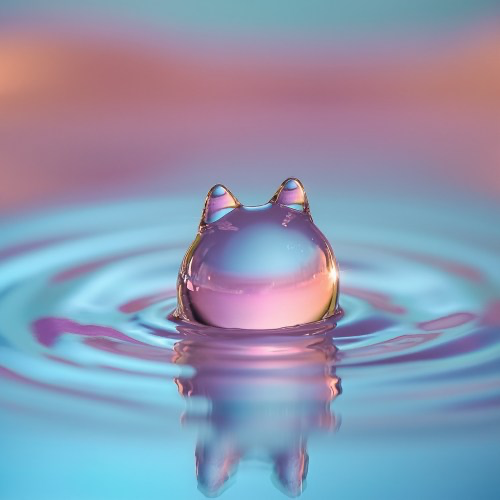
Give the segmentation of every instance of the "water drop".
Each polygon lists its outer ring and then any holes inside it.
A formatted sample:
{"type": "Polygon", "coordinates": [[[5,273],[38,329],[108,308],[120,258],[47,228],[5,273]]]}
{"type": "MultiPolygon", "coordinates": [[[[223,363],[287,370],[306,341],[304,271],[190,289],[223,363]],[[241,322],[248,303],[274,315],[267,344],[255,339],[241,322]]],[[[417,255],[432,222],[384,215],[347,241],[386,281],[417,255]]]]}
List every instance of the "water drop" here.
{"type": "Polygon", "coordinates": [[[313,222],[305,190],[299,180],[290,178],[283,182],[269,202],[257,207],[244,207],[228,189],[221,185],[216,185],[209,191],[196,237],[183,259],[179,273],[177,318],[223,328],[262,329],[280,328],[318,321],[335,313],[338,296],[338,267],[330,243],[313,222]]]}

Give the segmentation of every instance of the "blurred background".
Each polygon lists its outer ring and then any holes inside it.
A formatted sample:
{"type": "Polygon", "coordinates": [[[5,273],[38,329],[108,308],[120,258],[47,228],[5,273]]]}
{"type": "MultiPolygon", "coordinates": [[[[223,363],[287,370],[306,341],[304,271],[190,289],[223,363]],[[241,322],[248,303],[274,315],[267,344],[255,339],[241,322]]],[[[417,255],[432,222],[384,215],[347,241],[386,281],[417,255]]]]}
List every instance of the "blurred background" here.
{"type": "Polygon", "coordinates": [[[37,206],[140,193],[199,192],[202,197],[214,182],[224,182],[237,193],[247,193],[246,202],[261,203],[263,190],[267,199],[286,176],[299,176],[310,190],[319,185],[353,193],[372,190],[384,197],[396,188],[416,194],[478,193],[492,199],[500,193],[500,8],[498,0],[424,0],[417,2],[387,0],[348,2],[313,0],[307,3],[287,0],[243,2],[144,1],[2,0],[0,7],[0,213],[7,214],[37,206]]]}

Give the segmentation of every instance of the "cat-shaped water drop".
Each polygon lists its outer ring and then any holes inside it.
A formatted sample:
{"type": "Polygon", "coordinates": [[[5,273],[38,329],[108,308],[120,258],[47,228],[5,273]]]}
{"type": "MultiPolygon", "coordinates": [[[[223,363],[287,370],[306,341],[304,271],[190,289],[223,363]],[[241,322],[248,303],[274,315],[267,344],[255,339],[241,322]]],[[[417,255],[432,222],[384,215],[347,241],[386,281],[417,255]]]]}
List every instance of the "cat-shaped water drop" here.
{"type": "Polygon", "coordinates": [[[288,178],[280,187],[268,203],[255,207],[243,206],[226,187],[217,184],[209,191],[196,237],[183,259],[178,278],[178,305],[175,315],[179,318],[217,327],[247,329],[273,329],[314,322],[333,315],[337,309],[338,291],[338,268],[333,251],[328,241],[312,220],[304,187],[298,179],[288,178]]]}

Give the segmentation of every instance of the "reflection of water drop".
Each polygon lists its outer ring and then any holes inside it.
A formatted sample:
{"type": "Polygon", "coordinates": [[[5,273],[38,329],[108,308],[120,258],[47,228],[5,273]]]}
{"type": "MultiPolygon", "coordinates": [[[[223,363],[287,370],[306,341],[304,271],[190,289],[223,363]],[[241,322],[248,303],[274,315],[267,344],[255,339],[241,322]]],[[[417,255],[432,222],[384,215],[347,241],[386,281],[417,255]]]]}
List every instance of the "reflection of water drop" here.
{"type": "MultiPolygon", "coordinates": [[[[288,337],[278,336],[257,337],[250,334],[232,338],[230,343],[218,336],[189,335],[174,346],[174,363],[194,367],[195,376],[175,378],[179,393],[188,400],[200,398],[211,402],[206,416],[189,411],[183,421],[202,424],[196,448],[196,471],[199,487],[208,497],[220,493],[236,470],[239,462],[247,458],[256,458],[273,464],[276,485],[290,496],[300,495],[307,472],[307,437],[315,431],[329,432],[338,429],[338,423],[329,406],[340,393],[340,380],[335,373],[337,351],[329,335],[288,337]]],[[[196,410],[196,405],[189,405],[196,410]]]]}
{"type": "Polygon", "coordinates": [[[338,269],[332,249],[325,237],[314,224],[310,215],[308,201],[302,185],[297,179],[288,179],[280,187],[269,203],[256,207],[243,207],[225,187],[218,185],[212,188],[207,197],[198,233],[182,262],[178,282],[178,301],[177,316],[209,325],[228,328],[257,329],[279,328],[317,321],[334,313],[337,305],[338,285],[338,269]]]}

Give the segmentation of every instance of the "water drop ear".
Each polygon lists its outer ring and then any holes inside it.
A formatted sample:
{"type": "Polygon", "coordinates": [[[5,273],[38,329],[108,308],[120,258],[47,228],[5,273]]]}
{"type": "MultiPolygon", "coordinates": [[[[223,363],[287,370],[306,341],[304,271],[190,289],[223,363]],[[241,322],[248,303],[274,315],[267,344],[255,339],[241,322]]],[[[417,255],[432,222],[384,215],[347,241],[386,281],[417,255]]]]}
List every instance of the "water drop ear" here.
{"type": "Polygon", "coordinates": [[[309,213],[309,205],[304,187],[298,179],[294,178],[288,178],[280,186],[273,197],[271,198],[270,203],[280,204],[301,212],[309,213]]]}
{"type": "Polygon", "coordinates": [[[241,205],[231,192],[224,186],[219,184],[218,184],[211,188],[206,198],[203,212],[199,227],[201,229],[208,224],[215,222],[225,215],[241,205]]]}

